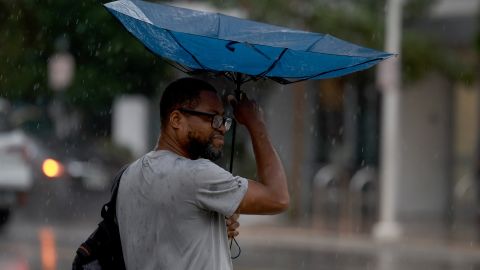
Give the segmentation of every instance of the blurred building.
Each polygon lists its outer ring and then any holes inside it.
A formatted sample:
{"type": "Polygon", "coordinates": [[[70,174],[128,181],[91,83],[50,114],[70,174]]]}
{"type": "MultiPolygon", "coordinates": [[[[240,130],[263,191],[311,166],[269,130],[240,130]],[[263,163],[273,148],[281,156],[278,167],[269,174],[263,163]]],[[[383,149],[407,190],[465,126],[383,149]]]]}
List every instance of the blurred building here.
{"type": "MultiPolygon", "coordinates": [[[[378,169],[381,164],[379,153],[380,142],[381,94],[372,83],[375,79],[355,75],[345,78],[281,87],[270,92],[267,108],[267,117],[275,142],[286,165],[293,195],[292,217],[323,230],[347,233],[369,233],[377,220],[378,204],[378,187],[382,180],[378,178],[378,169]]],[[[475,172],[479,122],[479,97],[477,84],[455,83],[435,72],[431,72],[418,81],[403,85],[401,97],[402,110],[400,124],[402,161],[398,164],[402,179],[396,191],[399,199],[397,204],[398,220],[404,236],[428,236],[449,235],[455,238],[466,238],[478,235],[475,229],[476,193],[475,172]]],[[[460,57],[470,58],[476,55],[473,46],[477,31],[477,21],[480,0],[449,1],[437,1],[429,16],[409,27],[419,28],[456,51],[460,57]]]]}

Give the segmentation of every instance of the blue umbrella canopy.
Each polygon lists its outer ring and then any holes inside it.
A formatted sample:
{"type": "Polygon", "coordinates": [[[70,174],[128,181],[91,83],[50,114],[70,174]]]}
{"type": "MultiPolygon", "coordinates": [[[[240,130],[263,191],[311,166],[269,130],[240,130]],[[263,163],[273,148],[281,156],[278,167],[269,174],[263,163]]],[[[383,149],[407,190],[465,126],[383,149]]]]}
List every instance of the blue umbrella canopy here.
{"type": "Polygon", "coordinates": [[[241,73],[245,80],[262,78],[266,77],[281,83],[287,83],[311,79],[320,79],[333,78],[369,68],[394,54],[378,51],[353,44],[326,34],[315,33],[291,29],[215,13],[204,12],[155,3],[131,0],[120,0],[105,4],[106,8],[122,23],[124,27],[146,46],[149,50],[176,65],[186,72],[204,71],[224,74],[228,77],[235,79],[241,73]]]}

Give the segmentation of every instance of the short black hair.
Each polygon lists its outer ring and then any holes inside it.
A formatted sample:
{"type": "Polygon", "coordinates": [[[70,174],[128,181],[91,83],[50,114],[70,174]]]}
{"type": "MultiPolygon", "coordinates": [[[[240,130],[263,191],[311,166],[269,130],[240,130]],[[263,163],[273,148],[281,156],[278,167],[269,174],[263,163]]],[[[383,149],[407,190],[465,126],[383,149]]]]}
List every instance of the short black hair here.
{"type": "Polygon", "coordinates": [[[162,126],[165,126],[168,122],[169,117],[171,112],[181,107],[187,107],[193,109],[197,106],[200,96],[201,91],[208,91],[212,92],[217,93],[216,89],[212,85],[205,81],[198,79],[189,77],[185,77],[177,80],[171,83],[166,87],[159,104],[160,110],[160,118],[162,126]]]}

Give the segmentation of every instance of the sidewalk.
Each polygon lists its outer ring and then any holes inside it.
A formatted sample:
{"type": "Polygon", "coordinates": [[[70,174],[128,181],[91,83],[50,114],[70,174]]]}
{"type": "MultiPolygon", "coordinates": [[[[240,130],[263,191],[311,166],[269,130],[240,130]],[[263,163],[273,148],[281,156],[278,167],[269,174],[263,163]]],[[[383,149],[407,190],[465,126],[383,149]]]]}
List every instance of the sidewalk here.
{"type": "Polygon", "coordinates": [[[453,241],[448,239],[436,238],[428,238],[420,235],[417,237],[402,238],[394,241],[382,241],[374,238],[368,235],[350,234],[338,234],[323,232],[310,228],[305,228],[293,227],[282,225],[274,219],[266,217],[253,218],[242,216],[240,219],[240,233],[238,240],[242,246],[248,247],[267,248],[276,248],[280,247],[292,250],[303,250],[323,252],[328,251],[334,251],[368,255],[377,254],[385,251],[389,251],[400,256],[411,257],[418,257],[436,259],[440,258],[449,261],[469,261],[480,263],[480,244],[475,241],[453,241]]]}

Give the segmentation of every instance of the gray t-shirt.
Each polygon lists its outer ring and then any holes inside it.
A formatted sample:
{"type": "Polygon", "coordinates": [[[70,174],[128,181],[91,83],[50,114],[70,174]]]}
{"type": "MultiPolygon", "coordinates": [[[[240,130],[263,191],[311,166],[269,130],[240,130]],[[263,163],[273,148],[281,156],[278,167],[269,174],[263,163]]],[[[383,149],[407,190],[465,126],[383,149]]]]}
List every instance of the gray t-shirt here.
{"type": "Polygon", "coordinates": [[[169,151],[162,150],[149,153],[130,165],[121,178],[117,203],[117,215],[124,257],[127,269],[184,270],[227,270],[232,268],[225,221],[225,217],[233,214],[238,207],[248,188],[248,182],[245,178],[234,176],[210,161],[205,159],[191,160],[177,155],[169,151]]]}

